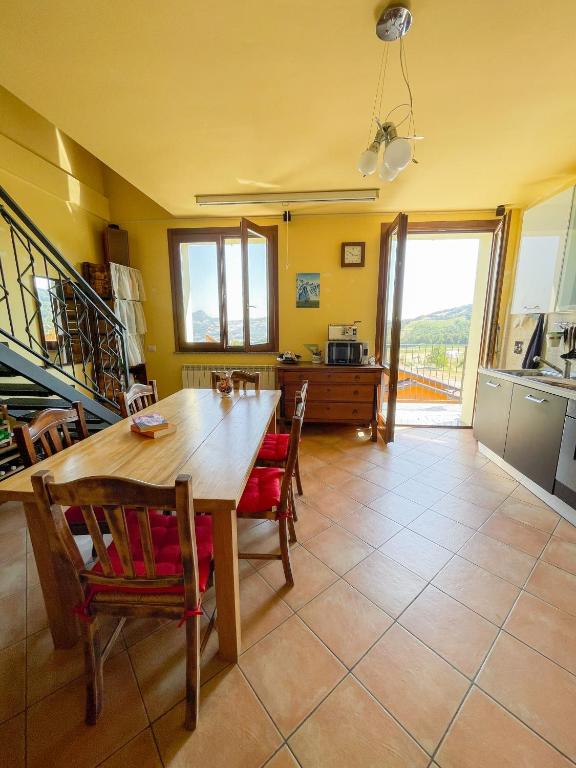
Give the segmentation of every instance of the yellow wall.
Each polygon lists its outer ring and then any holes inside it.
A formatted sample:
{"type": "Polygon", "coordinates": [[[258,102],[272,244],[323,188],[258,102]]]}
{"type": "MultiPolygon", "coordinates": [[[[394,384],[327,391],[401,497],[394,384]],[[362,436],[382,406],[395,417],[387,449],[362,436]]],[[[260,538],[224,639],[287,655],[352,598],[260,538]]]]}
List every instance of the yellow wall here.
{"type": "MultiPolygon", "coordinates": [[[[262,223],[279,225],[279,281],[280,349],[294,351],[310,359],[304,343],[325,344],[328,323],[361,321],[360,337],[369,342],[371,355],[374,351],[378,267],[381,224],[392,219],[391,215],[366,214],[301,215],[295,212],[286,237],[286,226],[280,218],[254,219],[262,223]],[[297,272],[321,272],[320,309],[296,309],[295,304],[295,276],[297,272]],[[340,246],[343,241],[366,241],[366,266],[362,268],[340,268],[340,246]]],[[[161,218],[148,220],[124,219],[112,196],[112,210],[120,214],[119,224],[129,232],[132,264],[142,270],[148,297],[145,307],[148,329],[146,344],[156,346],[156,352],[147,352],[148,374],[157,379],[161,395],[165,396],[181,387],[181,365],[200,363],[219,365],[225,360],[227,366],[273,362],[275,357],[267,355],[175,354],[167,241],[167,229],[173,227],[236,226],[239,219],[179,219],[161,218]]],[[[493,212],[462,212],[457,214],[413,214],[411,221],[482,218],[492,218],[493,212]]]]}

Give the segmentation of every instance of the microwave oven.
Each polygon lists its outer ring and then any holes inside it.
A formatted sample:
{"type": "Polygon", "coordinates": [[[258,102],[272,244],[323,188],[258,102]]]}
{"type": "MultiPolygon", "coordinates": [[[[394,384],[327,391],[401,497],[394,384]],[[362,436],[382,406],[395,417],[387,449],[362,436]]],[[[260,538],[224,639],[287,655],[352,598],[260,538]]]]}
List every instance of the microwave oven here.
{"type": "Polygon", "coordinates": [[[367,342],[357,341],[327,341],[326,346],[325,361],[327,365],[365,365],[368,361],[368,346],[367,342]]]}

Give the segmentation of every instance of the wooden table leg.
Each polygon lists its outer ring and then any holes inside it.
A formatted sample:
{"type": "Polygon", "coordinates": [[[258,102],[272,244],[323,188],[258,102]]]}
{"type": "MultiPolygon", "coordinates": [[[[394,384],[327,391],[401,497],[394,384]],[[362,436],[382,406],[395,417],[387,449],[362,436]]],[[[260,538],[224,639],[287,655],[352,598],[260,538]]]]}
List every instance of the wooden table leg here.
{"type": "Polygon", "coordinates": [[[220,656],[227,661],[236,663],[241,649],[241,636],[239,590],[237,531],[237,518],[235,509],[213,513],[213,530],[217,619],[220,656]]]}
{"type": "Polygon", "coordinates": [[[48,618],[49,626],[55,648],[69,648],[75,645],[79,637],[77,622],[72,610],[74,602],[69,586],[69,582],[65,574],[58,572],[52,554],[51,541],[56,534],[49,529],[53,524],[52,520],[43,520],[40,511],[34,502],[26,502],[24,506],[29,532],[48,618]]]}

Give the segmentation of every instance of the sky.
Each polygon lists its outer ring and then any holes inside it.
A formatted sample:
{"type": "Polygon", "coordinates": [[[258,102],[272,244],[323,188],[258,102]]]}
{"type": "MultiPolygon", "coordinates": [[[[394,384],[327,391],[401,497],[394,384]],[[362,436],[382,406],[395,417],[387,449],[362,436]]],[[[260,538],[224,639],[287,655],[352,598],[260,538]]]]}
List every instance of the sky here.
{"type": "Polygon", "coordinates": [[[413,239],[409,238],[407,242],[402,313],[402,319],[409,319],[441,310],[473,303],[479,245],[479,239],[413,239]]]}

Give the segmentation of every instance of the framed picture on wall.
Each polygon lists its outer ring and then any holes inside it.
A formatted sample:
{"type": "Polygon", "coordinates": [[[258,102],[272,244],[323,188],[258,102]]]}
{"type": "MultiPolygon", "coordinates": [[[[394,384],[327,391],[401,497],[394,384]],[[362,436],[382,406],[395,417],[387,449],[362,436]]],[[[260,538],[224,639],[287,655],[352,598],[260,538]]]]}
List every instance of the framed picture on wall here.
{"type": "Polygon", "coordinates": [[[296,273],[296,308],[319,308],[320,304],[320,273],[296,273]]]}

